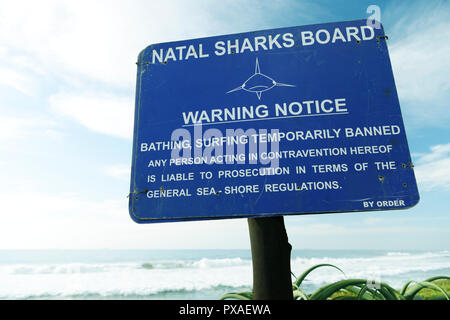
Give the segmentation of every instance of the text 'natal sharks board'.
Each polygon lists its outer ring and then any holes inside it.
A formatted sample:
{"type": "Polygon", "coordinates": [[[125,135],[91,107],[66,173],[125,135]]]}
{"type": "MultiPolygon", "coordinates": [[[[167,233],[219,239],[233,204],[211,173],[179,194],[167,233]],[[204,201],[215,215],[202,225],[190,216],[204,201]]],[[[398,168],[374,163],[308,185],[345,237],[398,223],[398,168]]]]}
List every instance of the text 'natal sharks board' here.
{"type": "Polygon", "coordinates": [[[150,45],[140,53],[138,60],[137,85],[129,211],[133,220],[140,223],[322,213],[402,209],[412,207],[420,200],[417,188],[383,29],[373,27],[364,20],[275,29],[150,45]]]}

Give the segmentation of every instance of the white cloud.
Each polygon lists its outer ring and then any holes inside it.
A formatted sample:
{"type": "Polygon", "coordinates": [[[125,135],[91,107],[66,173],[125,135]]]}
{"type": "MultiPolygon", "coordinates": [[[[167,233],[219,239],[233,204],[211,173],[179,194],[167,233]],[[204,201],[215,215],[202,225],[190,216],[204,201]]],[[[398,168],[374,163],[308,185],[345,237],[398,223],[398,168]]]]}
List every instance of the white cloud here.
{"type": "Polygon", "coordinates": [[[105,174],[116,179],[127,181],[129,181],[131,173],[131,168],[129,165],[117,164],[115,165],[110,165],[106,166],[103,170],[105,174]]]}
{"type": "Polygon", "coordinates": [[[37,90],[35,83],[31,77],[27,73],[17,71],[16,69],[12,69],[7,67],[0,66],[0,85],[7,86],[11,88],[15,89],[24,94],[30,96],[35,96],[37,90]]]}
{"type": "MultiPolygon", "coordinates": [[[[152,42],[186,34],[194,28],[201,30],[202,26],[206,26],[206,22],[200,18],[201,14],[190,15],[191,23],[186,24],[184,18],[190,11],[187,5],[179,6],[175,3],[163,1],[157,3],[130,1],[52,1],[45,0],[37,2],[27,1],[4,2],[0,11],[0,43],[23,56],[30,56],[33,61],[32,65],[44,65],[46,69],[59,73],[71,72],[111,84],[130,87],[134,85],[135,62],[139,51],[152,42]],[[167,19],[169,12],[171,18],[167,19]]],[[[198,14],[203,9],[198,6],[198,14]]]]}
{"type": "Polygon", "coordinates": [[[110,94],[85,93],[81,94],[59,93],[50,97],[50,106],[53,111],[60,115],[69,117],[93,131],[105,134],[127,139],[132,137],[134,105],[134,99],[110,94]]]}
{"type": "Polygon", "coordinates": [[[250,31],[255,28],[266,26],[272,15],[287,10],[296,10],[300,21],[310,18],[312,9],[319,11],[318,6],[290,1],[263,3],[255,0],[243,2],[229,1],[214,2],[208,1],[138,1],[98,0],[94,1],[80,0],[75,1],[51,0],[31,1],[17,0],[2,3],[0,14],[0,45],[8,48],[20,55],[25,65],[37,67],[45,71],[67,76],[67,74],[86,76],[90,79],[99,80],[111,85],[129,88],[134,88],[137,54],[151,43],[165,42],[233,32],[250,31]]]}
{"type": "Polygon", "coordinates": [[[425,29],[419,30],[400,40],[391,46],[393,64],[397,74],[398,88],[401,98],[414,101],[426,101],[432,100],[446,92],[450,89],[450,79],[448,75],[450,71],[450,64],[445,62],[450,58],[450,44],[442,39],[450,38],[450,21],[442,21],[425,27],[425,29]]]}
{"type": "Polygon", "coordinates": [[[60,132],[54,128],[58,126],[54,121],[44,116],[35,115],[25,116],[8,115],[2,114],[0,117],[0,140],[13,139],[22,139],[30,136],[34,136],[42,134],[46,135],[48,133],[53,132],[53,135],[60,132]]]}
{"type": "Polygon", "coordinates": [[[444,39],[450,39],[450,6],[448,2],[439,4],[424,3],[418,7],[409,3],[392,10],[398,22],[393,26],[388,43],[398,92],[401,104],[406,103],[407,108],[403,107],[405,114],[412,115],[415,125],[446,124],[450,118],[450,114],[447,109],[450,96],[450,65],[449,61],[450,53],[450,43],[444,39]],[[403,19],[398,19],[399,15],[403,19]]]}
{"type": "Polygon", "coordinates": [[[450,143],[448,144],[431,146],[430,153],[421,155],[418,158],[415,168],[415,173],[418,181],[425,190],[439,189],[443,188],[450,191],[450,143]]]}

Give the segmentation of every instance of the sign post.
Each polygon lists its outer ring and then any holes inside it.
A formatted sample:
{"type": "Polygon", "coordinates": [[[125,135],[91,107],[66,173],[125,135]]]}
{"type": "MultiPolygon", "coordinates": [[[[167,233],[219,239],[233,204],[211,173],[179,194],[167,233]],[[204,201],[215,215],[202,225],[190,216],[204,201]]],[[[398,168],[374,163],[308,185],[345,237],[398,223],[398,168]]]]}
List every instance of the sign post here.
{"type": "MultiPolygon", "coordinates": [[[[367,25],[365,20],[343,22],[266,30],[150,45],[141,52],[138,59],[137,85],[129,211],[132,219],[138,223],[151,223],[238,218],[249,218],[255,275],[267,274],[275,265],[271,263],[275,248],[280,249],[280,265],[286,265],[286,256],[290,254],[282,216],[292,215],[406,209],[418,203],[419,197],[383,29],[367,25]]],[[[255,279],[255,288],[264,282],[255,279]]],[[[283,272],[281,283],[287,283],[283,272]]]]}
{"type": "Polygon", "coordinates": [[[249,218],[248,221],[251,245],[253,273],[253,299],[258,300],[292,300],[293,296],[290,264],[291,252],[291,246],[288,241],[288,237],[285,228],[284,219],[281,215],[277,217],[261,218],[249,218]]]}

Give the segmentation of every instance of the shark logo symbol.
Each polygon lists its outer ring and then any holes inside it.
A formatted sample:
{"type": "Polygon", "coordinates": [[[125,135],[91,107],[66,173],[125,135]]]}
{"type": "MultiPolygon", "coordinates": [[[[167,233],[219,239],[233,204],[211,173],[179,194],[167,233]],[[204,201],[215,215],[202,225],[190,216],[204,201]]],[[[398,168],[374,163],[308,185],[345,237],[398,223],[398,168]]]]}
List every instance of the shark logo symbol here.
{"type": "Polygon", "coordinates": [[[240,86],[227,92],[227,94],[238,91],[244,90],[248,92],[255,93],[260,101],[262,92],[267,91],[277,86],[288,87],[295,87],[295,85],[286,84],[277,82],[273,79],[266,75],[261,73],[258,58],[256,58],[256,62],[255,73],[249,78],[240,86]]]}

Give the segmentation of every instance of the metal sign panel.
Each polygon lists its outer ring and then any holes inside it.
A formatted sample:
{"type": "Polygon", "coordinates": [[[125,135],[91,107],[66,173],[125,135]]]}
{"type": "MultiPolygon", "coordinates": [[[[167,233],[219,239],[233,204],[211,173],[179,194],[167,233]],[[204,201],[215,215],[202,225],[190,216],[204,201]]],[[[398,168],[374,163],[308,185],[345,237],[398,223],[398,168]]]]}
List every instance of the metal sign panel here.
{"type": "Polygon", "coordinates": [[[139,223],[301,214],[401,209],[415,205],[419,198],[383,28],[374,29],[363,20],[352,21],[267,30],[151,45],[139,54],[138,64],[134,137],[129,211],[132,219],[139,223]]]}

